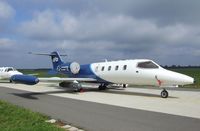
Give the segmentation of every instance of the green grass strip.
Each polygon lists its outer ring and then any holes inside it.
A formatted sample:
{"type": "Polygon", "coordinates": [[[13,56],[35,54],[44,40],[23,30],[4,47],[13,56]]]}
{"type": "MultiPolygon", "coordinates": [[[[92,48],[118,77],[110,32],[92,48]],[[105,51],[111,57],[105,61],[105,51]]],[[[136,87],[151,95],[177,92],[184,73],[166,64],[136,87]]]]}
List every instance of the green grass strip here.
{"type": "Polygon", "coordinates": [[[44,121],[48,119],[48,117],[35,112],[13,105],[3,101],[0,101],[0,131],[63,131],[65,130],[58,127],[55,125],[48,123],[47,123],[44,121]]]}

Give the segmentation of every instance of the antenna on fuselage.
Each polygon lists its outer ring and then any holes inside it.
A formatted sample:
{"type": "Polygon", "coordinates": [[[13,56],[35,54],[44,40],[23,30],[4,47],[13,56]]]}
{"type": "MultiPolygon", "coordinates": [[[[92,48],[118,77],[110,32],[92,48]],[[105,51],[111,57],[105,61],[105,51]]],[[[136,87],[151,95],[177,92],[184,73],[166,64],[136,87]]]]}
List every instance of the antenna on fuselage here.
{"type": "Polygon", "coordinates": [[[106,62],[108,62],[108,60],[106,59],[103,60],[106,62]]]}

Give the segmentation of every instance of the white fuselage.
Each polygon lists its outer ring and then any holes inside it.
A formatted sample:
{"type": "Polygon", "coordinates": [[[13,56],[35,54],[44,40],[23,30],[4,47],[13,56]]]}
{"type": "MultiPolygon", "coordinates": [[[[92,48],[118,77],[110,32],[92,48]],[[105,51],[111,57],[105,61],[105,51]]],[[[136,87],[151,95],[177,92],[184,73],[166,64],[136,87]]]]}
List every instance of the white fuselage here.
{"type": "Polygon", "coordinates": [[[193,78],[186,75],[167,70],[163,68],[151,60],[145,59],[136,59],[134,60],[129,60],[113,61],[107,62],[95,63],[91,64],[91,68],[95,75],[106,81],[113,83],[125,84],[144,85],[165,86],[184,85],[191,84],[195,83],[193,78]]]}
{"type": "Polygon", "coordinates": [[[8,80],[12,77],[10,76],[17,75],[21,75],[23,74],[15,69],[16,68],[10,67],[0,67],[0,79],[7,79],[8,80]]]}

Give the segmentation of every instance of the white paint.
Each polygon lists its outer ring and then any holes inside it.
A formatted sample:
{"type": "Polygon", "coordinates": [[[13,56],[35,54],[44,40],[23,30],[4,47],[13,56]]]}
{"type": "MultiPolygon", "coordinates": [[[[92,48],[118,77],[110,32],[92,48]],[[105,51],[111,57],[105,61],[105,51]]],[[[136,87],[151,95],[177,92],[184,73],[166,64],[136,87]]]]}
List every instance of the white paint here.
{"type": "Polygon", "coordinates": [[[49,119],[51,120],[47,120],[44,122],[53,123],[51,124],[56,123],[56,120],[54,119],[49,119]]]}
{"type": "Polygon", "coordinates": [[[71,126],[69,125],[65,125],[63,126],[62,127],[62,128],[67,129],[71,128],[71,126]]]}
{"type": "Polygon", "coordinates": [[[10,67],[0,67],[0,79],[3,79],[10,80],[11,76],[16,75],[21,75],[23,74],[15,69],[16,68],[10,67]]]}
{"type": "Polygon", "coordinates": [[[113,61],[106,62],[96,63],[91,64],[91,68],[94,73],[99,77],[104,80],[114,83],[121,84],[126,84],[143,85],[164,86],[184,85],[188,84],[192,84],[195,80],[193,78],[185,75],[167,70],[161,67],[157,64],[151,60],[145,59],[137,59],[133,60],[129,60],[113,61]],[[143,62],[150,62],[156,65],[158,67],[156,68],[144,68],[138,67],[138,64],[143,62]],[[161,85],[159,85],[158,79],[159,80],[161,81],[161,85]],[[124,66],[127,66],[126,70],[123,69],[124,66]],[[116,66],[118,66],[118,70],[115,70],[116,66]],[[103,72],[102,68],[104,68],[103,72]],[[111,68],[110,70],[108,69],[111,68]]]}

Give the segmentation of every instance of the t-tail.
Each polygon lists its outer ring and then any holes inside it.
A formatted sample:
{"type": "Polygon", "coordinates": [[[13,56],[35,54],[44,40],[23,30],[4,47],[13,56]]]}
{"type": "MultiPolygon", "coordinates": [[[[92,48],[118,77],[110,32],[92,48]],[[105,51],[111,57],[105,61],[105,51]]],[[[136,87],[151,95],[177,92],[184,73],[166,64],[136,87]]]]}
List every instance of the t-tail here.
{"type": "Polygon", "coordinates": [[[53,70],[57,70],[59,65],[65,64],[64,63],[61,58],[58,52],[53,52],[50,54],[53,66],[53,70]]]}
{"type": "Polygon", "coordinates": [[[61,55],[56,51],[53,52],[49,54],[43,53],[35,53],[29,52],[29,54],[39,55],[50,56],[52,61],[53,69],[55,71],[57,71],[58,67],[63,64],[64,64],[63,59],[62,61],[61,56],[68,56],[66,55],[61,55]]]}

